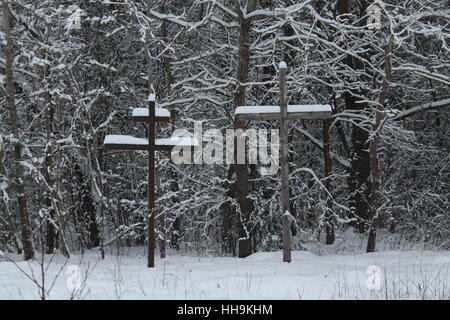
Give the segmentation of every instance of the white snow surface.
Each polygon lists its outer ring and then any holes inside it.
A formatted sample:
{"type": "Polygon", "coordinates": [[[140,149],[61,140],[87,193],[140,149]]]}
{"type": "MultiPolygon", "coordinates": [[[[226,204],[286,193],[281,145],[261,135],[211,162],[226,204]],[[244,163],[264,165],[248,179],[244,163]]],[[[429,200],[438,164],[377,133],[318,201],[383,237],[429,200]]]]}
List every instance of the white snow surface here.
{"type": "MultiPolygon", "coordinates": [[[[81,289],[75,292],[74,299],[274,299],[422,299],[426,293],[426,298],[450,298],[448,282],[450,259],[450,252],[418,251],[394,251],[366,254],[319,256],[303,251],[294,251],[292,255],[293,260],[290,264],[282,262],[282,252],[258,253],[244,259],[229,257],[205,257],[173,255],[163,260],[156,258],[156,268],[150,270],[146,266],[145,250],[140,248],[124,256],[107,255],[105,260],[100,260],[97,252],[86,253],[84,257],[72,256],[66,265],[66,259],[58,255],[49,266],[45,281],[49,287],[61,269],[66,271],[69,266],[79,266],[84,274],[89,274],[81,289]],[[378,265],[382,269],[381,290],[369,290],[366,285],[368,278],[367,269],[373,265],[378,265]]],[[[39,263],[17,262],[17,267],[11,262],[2,261],[0,256],[0,299],[39,299],[37,286],[18,270],[18,266],[30,275],[32,270],[36,277],[40,278],[39,263]]],[[[69,299],[74,291],[68,289],[65,272],[62,272],[48,295],[48,299],[69,299]]],[[[46,255],[46,260],[50,261],[50,256],[46,255]]]]}
{"type": "MultiPolygon", "coordinates": [[[[135,117],[147,117],[149,116],[149,112],[148,108],[134,108],[133,111],[132,116],[135,117]]],[[[155,111],[155,115],[158,117],[169,117],[171,116],[170,112],[166,109],[160,108],[156,108],[155,111]]]]}
{"type": "MultiPolygon", "coordinates": [[[[245,106],[236,108],[235,113],[236,115],[243,114],[247,114],[270,113],[280,113],[280,106],[245,106]]],[[[288,105],[288,113],[302,113],[323,112],[331,112],[332,110],[330,105],[288,105]]]]}

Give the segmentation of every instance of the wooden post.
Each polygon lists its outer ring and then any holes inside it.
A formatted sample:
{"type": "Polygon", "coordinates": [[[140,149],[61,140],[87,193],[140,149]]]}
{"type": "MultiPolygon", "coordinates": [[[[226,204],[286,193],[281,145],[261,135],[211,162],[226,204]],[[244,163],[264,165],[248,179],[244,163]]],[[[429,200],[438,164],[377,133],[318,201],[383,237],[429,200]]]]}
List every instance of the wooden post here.
{"type": "Polygon", "coordinates": [[[280,110],[281,114],[280,129],[281,151],[281,203],[283,227],[283,232],[282,236],[283,244],[283,261],[290,263],[291,261],[291,255],[292,237],[290,227],[289,189],[289,175],[288,140],[288,112],[286,83],[287,81],[287,66],[285,62],[280,62],[280,110]]]}
{"type": "MultiPolygon", "coordinates": [[[[148,268],[154,268],[155,264],[154,262],[155,240],[155,172],[155,148],[149,148],[148,153],[148,260],[147,264],[148,268]]],[[[155,127],[156,123],[152,121],[148,121],[148,140],[149,146],[155,146],[155,137],[156,129],[155,127]]],[[[148,105],[149,111],[149,117],[154,119],[155,115],[155,99],[154,95],[150,95],[149,100],[150,100],[148,105]]]]}

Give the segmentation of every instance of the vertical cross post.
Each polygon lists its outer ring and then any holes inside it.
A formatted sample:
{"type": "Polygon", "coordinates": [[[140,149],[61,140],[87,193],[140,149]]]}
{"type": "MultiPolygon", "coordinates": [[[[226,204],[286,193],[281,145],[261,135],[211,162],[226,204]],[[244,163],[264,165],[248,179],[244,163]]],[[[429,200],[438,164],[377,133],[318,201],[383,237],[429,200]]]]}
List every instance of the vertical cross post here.
{"type": "MultiPolygon", "coordinates": [[[[149,145],[148,154],[148,255],[148,259],[147,264],[148,268],[153,268],[155,265],[154,261],[155,241],[155,172],[155,148],[151,148],[150,146],[155,146],[156,123],[153,121],[148,121],[148,141],[149,145]]],[[[148,106],[149,110],[149,115],[150,119],[155,118],[155,99],[154,95],[150,95],[149,100],[148,106]]]]}
{"type": "Polygon", "coordinates": [[[280,111],[281,115],[280,120],[281,162],[281,202],[282,218],[283,232],[282,236],[283,246],[283,261],[290,263],[291,261],[291,257],[292,237],[290,228],[289,185],[289,165],[288,142],[288,115],[287,92],[286,86],[287,78],[287,65],[283,61],[280,65],[280,111]]]}

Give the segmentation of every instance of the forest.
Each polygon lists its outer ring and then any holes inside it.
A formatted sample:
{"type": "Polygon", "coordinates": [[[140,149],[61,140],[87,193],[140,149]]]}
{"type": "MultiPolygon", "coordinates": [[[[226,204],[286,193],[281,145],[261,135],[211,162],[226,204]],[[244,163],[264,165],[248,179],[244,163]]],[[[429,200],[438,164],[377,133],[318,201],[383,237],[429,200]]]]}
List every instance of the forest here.
{"type": "MultiPolygon", "coordinates": [[[[22,255],[24,260],[32,260],[38,253],[72,255],[95,249],[103,257],[146,245],[147,237],[148,160],[146,151],[107,150],[103,144],[106,135],[119,134],[147,137],[147,127],[130,119],[133,108],[147,108],[149,94],[155,96],[157,105],[170,111],[172,122],[157,124],[157,137],[170,137],[176,128],[193,131],[196,124],[225,133],[226,129],[278,129],[279,121],[235,121],[235,109],[244,106],[279,106],[279,65],[283,60],[288,65],[286,93],[291,104],[332,106],[331,119],[288,121],[290,225],[293,251],[307,250],[313,244],[324,248],[334,245],[349,227],[363,242],[360,252],[376,252],[381,244],[389,249],[409,249],[418,245],[431,250],[450,250],[450,8],[448,0],[328,0],[2,0],[0,19],[0,253],[22,255]]],[[[154,175],[156,200],[155,230],[158,255],[162,258],[173,252],[192,252],[208,256],[233,256],[244,258],[256,252],[275,252],[282,249],[281,174],[263,175],[258,164],[173,164],[168,152],[157,152],[154,175]]]]}

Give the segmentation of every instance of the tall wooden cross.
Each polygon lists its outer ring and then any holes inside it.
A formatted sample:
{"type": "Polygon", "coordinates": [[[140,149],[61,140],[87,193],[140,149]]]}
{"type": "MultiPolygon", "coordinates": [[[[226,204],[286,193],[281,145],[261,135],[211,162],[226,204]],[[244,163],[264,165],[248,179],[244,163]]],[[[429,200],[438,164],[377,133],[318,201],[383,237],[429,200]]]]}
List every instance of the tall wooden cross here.
{"type": "Polygon", "coordinates": [[[161,122],[171,122],[170,112],[166,109],[156,108],[155,95],[151,94],[148,100],[148,108],[138,108],[133,110],[133,120],[137,122],[143,122],[148,124],[148,139],[136,138],[131,136],[117,135],[109,135],[105,137],[104,145],[106,149],[115,150],[148,151],[148,247],[147,266],[152,269],[155,265],[154,261],[155,241],[155,151],[171,151],[175,146],[195,148],[197,144],[193,138],[187,137],[174,137],[166,139],[156,139],[156,123],[161,122]]]}
{"type": "Polygon", "coordinates": [[[248,121],[257,120],[261,121],[276,120],[280,121],[281,166],[281,209],[283,225],[283,233],[282,237],[283,243],[283,262],[291,262],[291,258],[292,236],[290,228],[289,185],[288,140],[288,120],[309,119],[324,119],[331,118],[332,114],[331,106],[327,105],[288,105],[286,85],[287,79],[287,63],[281,62],[279,68],[280,75],[279,79],[280,93],[280,106],[270,106],[258,107],[246,106],[236,108],[235,117],[236,121],[248,121]]]}

